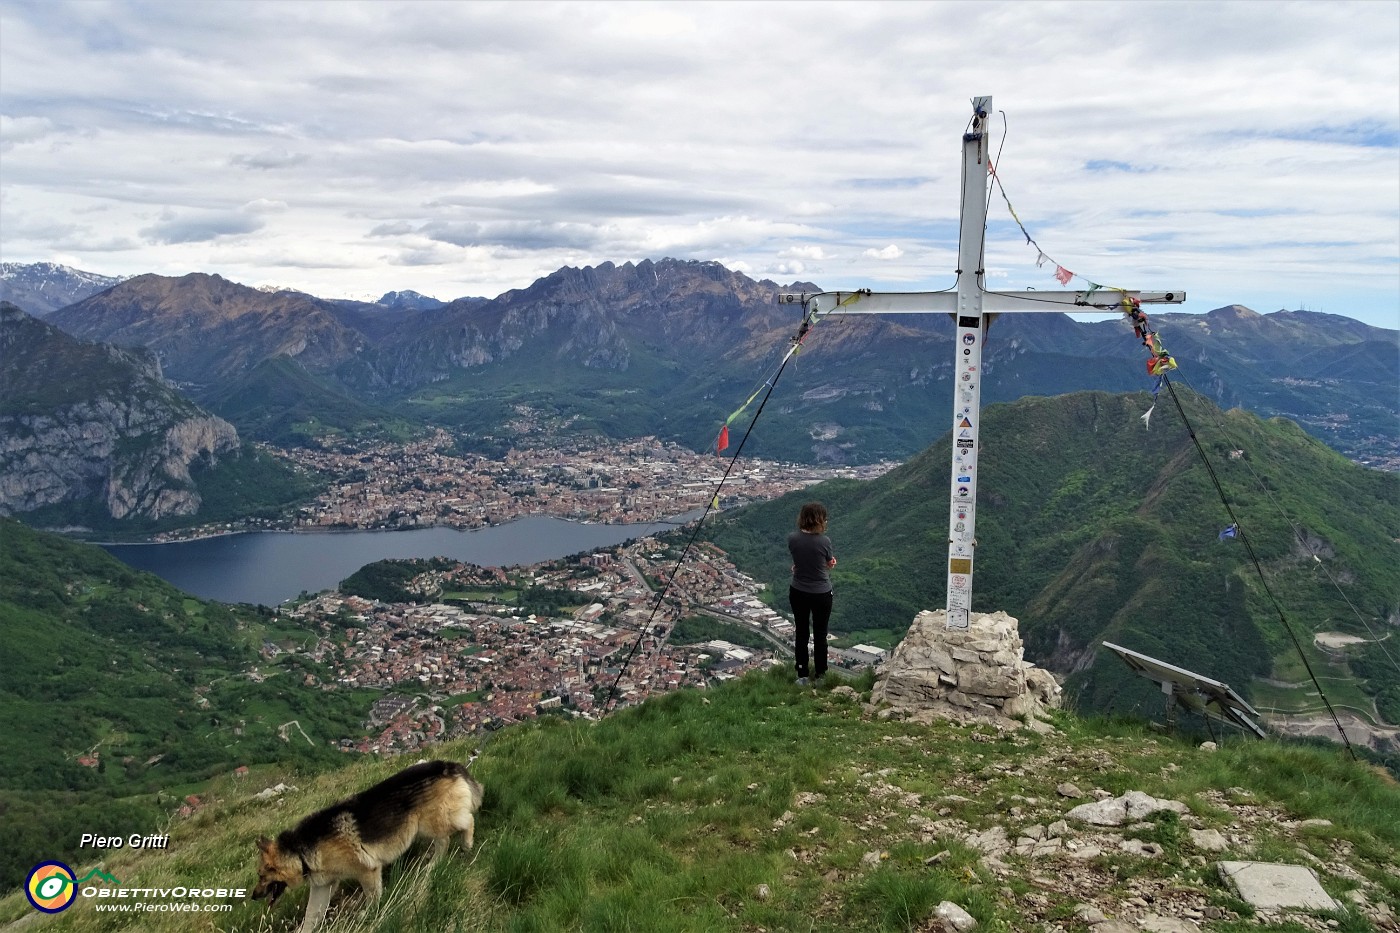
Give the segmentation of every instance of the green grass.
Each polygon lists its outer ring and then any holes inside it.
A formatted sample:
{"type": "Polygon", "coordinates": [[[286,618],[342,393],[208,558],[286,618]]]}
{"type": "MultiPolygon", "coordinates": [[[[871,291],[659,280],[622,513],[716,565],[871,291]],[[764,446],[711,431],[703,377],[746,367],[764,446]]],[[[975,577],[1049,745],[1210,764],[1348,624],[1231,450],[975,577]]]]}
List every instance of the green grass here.
{"type": "MultiPolygon", "coordinates": [[[[1212,754],[1126,719],[1087,720],[1056,713],[1054,735],[937,722],[927,725],[868,716],[858,702],[821,689],[796,688],[789,668],[775,668],[711,690],[670,693],[596,723],[550,717],[504,730],[486,742],[474,769],[486,788],[474,852],[454,850],[435,865],[413,854],[388,874],[385,902],[367,911],[353,894],[337,906],[329,931],[717,931],[907,931],[936,929],[933,912],[942,900],[955,901],[991,931],[1040,930],[1025,904],[1072,925],[1074,900],[1039,877],[1048,868],[1010,855],[1011,876],[993,874],[955,831],[930,828],[946,817],[975,829],[1050,823],[1073,805],[1054,793],[1064,780],[1117,793],[1132,789],[1187,802],[1191,814],[1159,816],[1125,834],[1164,847],[1158,860],[1111,852],[1072,871],[1094,873],[1106,897],[1127,899],[1138,883],[1168,883],[1242,915],[1241,908],[1187,842],[1189,824],[1232,830],[1230,804],[1269,809],[1248,849],[1231,857],[1271,856],[1297,862],[1299,846],[1326,862],[1343,847],[1372,895],[1400,907],[1400,882],[1389,870],[1400,850],[1400,791],[1374,770],[1351,763],[1334,748],[1233,740],[1212,754]],[[1333,825],[1290,832],[1277,827],[1281,820],[1329,818],[1333,825]]],[[[365,760],[318,778],[262,769],[259,781],[287,780],[303,789],[277,804],[250,800],[254,784],[216,786],[211,806],[173,827],[168,851],[113,853],[104,864],[128,885],[253,884],[253,839],[285,828],[294,818],[388,776],[403,761],[365,760]]],[[[297,888],[274,908],[242,901],[230,913],[201,917],[206,929],[281,932],[299,924],[307,894],[297,888]]],[[[87,931],[137,928],[80,906],[57,919],[54,928],[87,931]]],[[[151,915],[138,928],[160,932],[187,929],[188,917],[151,915]]],[[[0,923],[26,915],[22,897],[0,900],[0,923]]],[[[432,750],[438,756],[464,760],[473,746],[458,742],[432,750]]],[[[1371,930],[1359,913],[1339,914],[1340,929],[1371,930]]],[[[1334,895],[1363,882],[1323,873],[1334,895]]],[[[1245,918],[1206,931],[1250,929],[1245,918]]]]}
{"type": "MultiPolygon", "coordinates": [[[[1289,648],[1274,659],[1271,679],[1277,682],[1302,685],[1295,687],[1284,687],[1258,680],[1249,685],[1254,706],[1262,710],[1312,713],[1325,712],[1326,706],[1309,673],[1317,678],[1326,697],[1334,708],[1354,711],[1373,724],[1377,724],[1377,712],[1374,698],[1365,688],[1365,680],[1353,674],[1345,659],[1335,658],[1313,645],[1313,633],[1294,628],[1303,644],[1302,656],[1290,643],[1289,648]]],[[[1321,630],[1331,630],[1325,624],[1321,630]]]]}

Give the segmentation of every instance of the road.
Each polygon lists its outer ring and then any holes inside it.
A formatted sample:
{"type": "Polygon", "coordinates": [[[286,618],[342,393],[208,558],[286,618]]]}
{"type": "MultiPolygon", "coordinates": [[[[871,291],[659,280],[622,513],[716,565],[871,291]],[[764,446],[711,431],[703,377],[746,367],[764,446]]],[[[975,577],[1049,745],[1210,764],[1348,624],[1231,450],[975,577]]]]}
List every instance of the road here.
{"type": "MultiPolygon", "coordinates": [[[[794,656],[794,647],[762,627],[757,628],[744,619],[706,607],[698,606],[679,586],[672,586],[672,594],[682,601],[691,605],[692,611],[741,628],[746,631],[758,634],[773,646],[776,656],[789,659],[794,656]]],[[[620,561],[631,576],[650,593],[655,592],[643,573],[628,558],[620,561]]],[[[857,676],[858,672],[848,670],[838,665],[828,669],[845,679],[851,679],[857,676]]]]}

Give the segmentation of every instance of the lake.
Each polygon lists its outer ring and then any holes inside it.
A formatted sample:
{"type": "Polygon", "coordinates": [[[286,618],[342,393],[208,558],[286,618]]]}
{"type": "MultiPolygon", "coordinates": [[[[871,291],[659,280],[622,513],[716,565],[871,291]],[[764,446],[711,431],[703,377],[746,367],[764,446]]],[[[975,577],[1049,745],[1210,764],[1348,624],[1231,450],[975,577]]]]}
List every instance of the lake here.
{"type": "Polygon", "coordinates": [[[363,565],[387,558],[428,558],[440,556],[484,566],[528,565],[617,544],[677,527],[674,522],[623,524],[583,524],[550,517],[532,516],[505,524],[464,531],[441,527],[398,531],[378,530],[335,532],[251,532],[190,541],[150,544],[102,545],[111,554],[136,569],[151,572],[192,595],[224,602],[276,605],[301,593],[331,589],[363,565]]]}

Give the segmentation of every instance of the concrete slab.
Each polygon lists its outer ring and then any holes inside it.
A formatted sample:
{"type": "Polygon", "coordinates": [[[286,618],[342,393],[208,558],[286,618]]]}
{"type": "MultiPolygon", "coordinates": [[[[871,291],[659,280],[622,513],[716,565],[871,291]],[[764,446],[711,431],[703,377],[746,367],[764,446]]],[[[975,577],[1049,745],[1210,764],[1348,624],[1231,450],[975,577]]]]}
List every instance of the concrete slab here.
{"type": "Polygon", "coordinates": [[[1341,906],[1325,892],[1312,869],[1299,865],[1242,861],[1221,861],[1216,864],[1221,877],[1235,888],[1239,897],[1258,909],[1281,909],[1340,910],[1341,906]]]}

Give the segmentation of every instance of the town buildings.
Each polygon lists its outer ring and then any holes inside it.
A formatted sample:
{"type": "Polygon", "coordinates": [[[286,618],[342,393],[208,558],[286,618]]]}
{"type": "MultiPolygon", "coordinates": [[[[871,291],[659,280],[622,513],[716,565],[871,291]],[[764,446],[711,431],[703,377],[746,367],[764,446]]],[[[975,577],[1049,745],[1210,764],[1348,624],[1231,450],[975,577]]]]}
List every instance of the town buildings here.
{"type": "Polygon", "coordinates": [[[424,570],[412,588],[431,595],[428,603],[385,603],[336,592],[320,594],[284,612],[318,634],[314,645],[271,648],[265,655],[273,660],[284,651],[301,651],[325,676],[303,673],[304,683],[330,690],[372,688],[385,694],[371,706],[363,734],[340,739],[343,750],[383,754],[409,752],[444,739],[488,731],[539,715],[597,716],[656,694],[737,676],[758,667],[782,663],[791,653],[792,623],[758,598],[765,587],[736,569],[721,550],[710,544],[697,545],[678,568],[662,542],[649,538],[571,560],[507,569],[458,564],[447,570],[424,570]],[[571,592],[570,603],[553,616],[521,612],[521,596],[536,588],[547,593],[571,592]],[[728,627],[729,638],[686,639],[683,618],[705,617],[728,627]]]}

